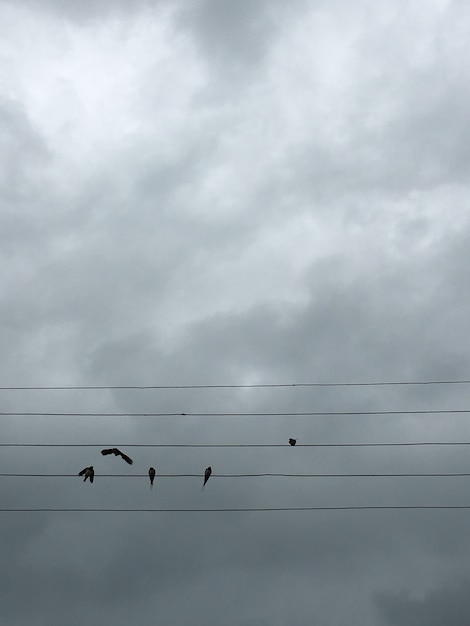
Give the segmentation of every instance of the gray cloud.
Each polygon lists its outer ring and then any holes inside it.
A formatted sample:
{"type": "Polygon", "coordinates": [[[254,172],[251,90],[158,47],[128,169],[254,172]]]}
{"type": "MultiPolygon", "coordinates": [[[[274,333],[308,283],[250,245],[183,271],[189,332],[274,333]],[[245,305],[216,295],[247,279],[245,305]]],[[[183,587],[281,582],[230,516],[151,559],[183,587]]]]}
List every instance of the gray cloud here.
{"type": "Polygon", "coordinates": [[[262,61],[270,39],[279,27],[275,19],[275,9],[279,10],[278,2],[270,3],[264,0],[255,4],[246,1],[241,3],[230,0],[222,4],[211,0],[202,0],[193,4],[184,14],[183,23],[189,30],[195,34],[200,48],[210,61],[227,70],[238,64],[249,65],[262,61]]]}
{"type": "MultiPolygon", "coordinates": [[[[116,18],[121,19],[125,19],[140,11],[146,11],[153,8],[168,5],[177,5],[178,3],[174,1],[164,0],[157,0],[157,2],[151,2],[148,0],[133,0],[129,2],[118,0],[118,2],[110,2],[106,0],[99,2],[94,2],[86,0],[80,3],[70,3],[65,4],[54,0],[46,0],[40,7],[42,11],[53,17],[64,18],[72,23],[76,23],[80,25],[87,24],[100,20],[106,20],[116,18]]],[[[6,5],[20,6],[23,8],[33,12],[38,8],[37,3],[32,0],[22,0],[18,3],[12,3],[8,0],[4,0],[6,5]]]]}
{"type": "Polygon", "coordinates": [[[468,612],[468,581],[457,581],[455,585],[448,585],[444,588],[434,590],[426,594],[421,598],[413,598],[404,593],[394,596],[378,598],[378,607],[380,612],[385,618],[385,624],[400,624],[404,625],[409,624],[426,623],[432,625],[442,624],[444,620],[447,624],[459,624],[468,612]]]}
{"type": "MultiPolygon", "coordinates": [[[[466,268],[468,264],[467,157],[466,6],[455,2],[399,9],[389,2],[348,4],[214,3],[108,3],[71,5],[1,4],[4,71],[0,112],[1,321],[0,386],[226,384],[468,379],[466,268]]],[[[453,622],[465,606],[462,590],[468,577],[466,511],[180,512],[0,512],[3,530],[2,615],[10,624],[80,624],[97,621],[153,623],[265,625],[359,622],[365,626],[453,622]]],[[[176,509],[465,504],[466,477],[347,478],[223,477],[219,474],[467,472],[467,447],[290,448],[289,436],[303,443],[470,441],[466,414],[273,416],[274,412],[468,409],[468,386],[460,386],[239,389],[1,391],[2,443],[70,443],[78,447],[1,448],[0,473],[65,474],[61,476],[0,477],[2,508],[176,509]],[[144,448],[142,444],[281,443],[280,448],[144,448]],[[100,454],[100,448],[117,445],[134,458],[134,466],[100,454]],[[95,484],[83,483],[77,472],[93,463],[95,484]],[[167,413],[174,416],[104,416],[99,413],[167,413]],[[214,475],[201,493],[203,472],[210,464],[214,475]],[[148,466],[157,467],[155,487],[149,490],[148,466]],[[213,413],[266,413],[254,416],[209,416],[213,413]],[[45,415],[25,416],[9,414],[29,411],[45,415]]]]}

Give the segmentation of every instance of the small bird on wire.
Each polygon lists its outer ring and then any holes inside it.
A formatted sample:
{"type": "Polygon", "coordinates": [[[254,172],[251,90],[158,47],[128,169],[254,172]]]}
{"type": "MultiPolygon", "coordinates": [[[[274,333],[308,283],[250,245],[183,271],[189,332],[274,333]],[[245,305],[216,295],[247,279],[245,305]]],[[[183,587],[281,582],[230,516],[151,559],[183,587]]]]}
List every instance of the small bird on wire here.
{"type": "Polygon", "coordinates": [[[204,474],[204,482],[202,487],[201,490],[203,490],[212,473],[212,469],[210,466],[206,468],[204,474]]]}
{"type": "Polygon", "coordinates": [[[128,456],[122,452],[117,448],[111,448],[109,449],[105,449],[101,450],[101,454],[104,455],[108,455],[113,454],[116,456],[120,456],[122,457],[124,461],[131,465],[133,464],[133,460],[128,456]]]}
{"type": "Polygon", "coordinates": [[[295,446],[297,441],[297,440],[293,438],[289,438],[289,443],[291,446],[295,446]]]}
{"type": "Polygon", "coordinates": [[[156,473],[156,472],[155,468],[151,467],[150,467],[148,471],[148,475],[149,475],[151,489],[153,488],[153,484],[156,473]]]}
{"type": "Polygon", "coordinates": [[[91,484],[94,480],[94,470],[93,466],[89,466],[80,471],[78,475],[80,476],[84,475],[84,482],[89,478],[91,484]]]}

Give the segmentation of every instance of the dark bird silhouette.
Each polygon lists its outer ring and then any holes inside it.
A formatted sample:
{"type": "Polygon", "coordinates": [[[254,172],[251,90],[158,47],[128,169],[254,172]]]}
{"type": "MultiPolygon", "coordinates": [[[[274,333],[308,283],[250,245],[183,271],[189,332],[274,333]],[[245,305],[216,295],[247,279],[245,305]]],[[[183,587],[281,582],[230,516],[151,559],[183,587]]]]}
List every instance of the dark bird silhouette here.
{"type": "Polygon", "coordinates": [[[295,446],[297,440],[293,438],[289,438],[289,443],[291,446],[295,446]]]}
{"type": "Polygon", "coordinates": [[[156,472],[155,468],[151,467],[150,467],[148,471],[148,473],[150,480],[151,488],[153,488],[153,484],[156,472]]]}
{"type": "Polygon", "coordinates": [[[207,467],[204,473],[204,481],[203,485],[201,489],[204,489],[204,487],[212,473],[212,469],[209,465],[209,467],[207,467]]]}
{"type": "Polygon", "coordinates": [[[80,471],[78,475],[80,476],[84,475],[84,482],[89,478],[91,484],[94,480],[94,470],[93,466],[89,466],[80,471]]]}
{"type": "Polygon", "coordinates": [[[116,456],[120,456],[122,457],[124,461],[131,465],[133,464],[133,460],[128,456],[122,452],[117,448],[112,448],[108,449],[103,449],[101,452],[102,455],[108,455],[113,454],[116,456]]]}

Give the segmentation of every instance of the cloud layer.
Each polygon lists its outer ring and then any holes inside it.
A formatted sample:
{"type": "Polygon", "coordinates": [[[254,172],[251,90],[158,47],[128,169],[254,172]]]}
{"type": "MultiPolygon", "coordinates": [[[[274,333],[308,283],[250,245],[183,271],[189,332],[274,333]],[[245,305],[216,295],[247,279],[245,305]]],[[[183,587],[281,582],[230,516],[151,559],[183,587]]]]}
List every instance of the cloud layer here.
{"type": "MultiPolygon", "coordinates": [[[[37,3],[0,2],[0,211],[1,387],[107,385],[245,385],[263,383],[405,381],[470,379],[466,339],[470,304],[467,294],[469,153],[467,137],[470,93],[467,78],[469,8],[462,2],[437,0],[405,6],[387,0],[325,3],[201,1],[37,3]]],[[[466,505],[467,477],[350,478],[224,477],[220,474],[468,473],[466,447],[312,448],[286,445],[293,435],[300,443],[470,442],[466,413],[434,414],[281,416],[274,413],[408,411],[470,408],[467,385],[446,386],[236,388],[144,390],[0,390],[4,443],[85,445],[81,447],[3,447],[0,462],[1,509],[203,509],[421,505],[466,505]],[[278,448],[131,448],[146,444],[286,444],[278,448]],[[98,452],[117,444],[135,459],[133,467],[98,452]],[[201,416],[145,417],[70,415],[76,413],[167,413],[201,416]],[[74,475],[92,464],[97,478],[92,486],[74,475]],[[145,475],[152,464],[158,470],[153,492],[145,475]],[[214,472],[204,492],[200,490],[206,466],[214,472]],[[256,416],[213,416],[209,413],[264,413],[256,416]]],[[[464,592],[468,579],[467,511],[445,510],[283,511],[206,513],[0,512],[3,533],[2,612],[5,623],[55,626],[90,622],[203,624],[270,626],[357,622],[364,626],[460,624],[468,603],[464,592]]]]}

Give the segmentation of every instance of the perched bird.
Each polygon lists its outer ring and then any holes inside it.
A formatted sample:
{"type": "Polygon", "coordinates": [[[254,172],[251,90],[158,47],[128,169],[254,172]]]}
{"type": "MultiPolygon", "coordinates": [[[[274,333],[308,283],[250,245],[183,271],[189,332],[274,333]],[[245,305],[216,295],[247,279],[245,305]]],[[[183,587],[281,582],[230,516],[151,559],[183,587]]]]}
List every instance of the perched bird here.
{"type": "Polygon", "coordinates": [[[289,443],[291,446],[295,446],[297,440],[293,438],[289,438],[289,443]]]}
{"type": "Polygon", "coordinates": [[[106,455],[113,454],[116,456],[121,456],[125,462],[126,461],[129,464],[133,465],[133,460],[128,456],[122,452],[117,448],[112,448],[108,449],[103,449],[101,452],[102,455],[106,455]]]}
{"type": "Polygon", "coordinates": [[[84,475],[84,482],[89,478],[91,484],[94,480],[94,470],[93,466],[89,466],[80,471],[78,475],[80,476],[84,475]]]}
{"type": "Polygon", "coordinates": [[[150,467],[148,471],[148,473],[150,480],[151,488],[153,488],[153,484],[156,472],[155,468],[151,467],[150,467]]]}
{"type": "Polygon", "coordinates": [[[212,471],[211,466],[207,467],[204,473],[204,482],[202,488],[203,489],[208,480],[211,475],[212,471]]]}

